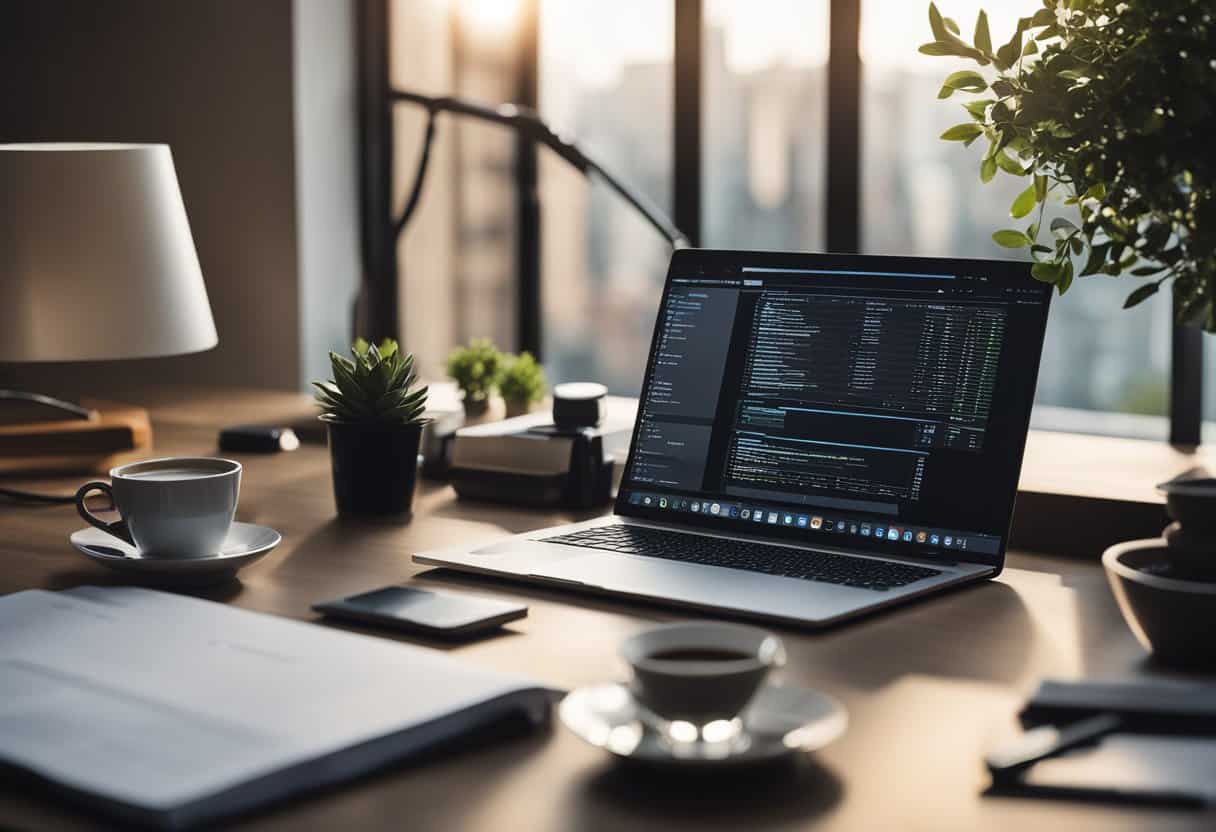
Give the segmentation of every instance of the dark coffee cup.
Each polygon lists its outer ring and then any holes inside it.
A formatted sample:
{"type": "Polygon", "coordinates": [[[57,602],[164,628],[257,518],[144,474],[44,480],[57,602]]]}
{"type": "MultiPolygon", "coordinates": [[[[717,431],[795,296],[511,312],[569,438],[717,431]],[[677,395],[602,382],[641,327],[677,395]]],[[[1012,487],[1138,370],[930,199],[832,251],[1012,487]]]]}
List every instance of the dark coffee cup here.
{"type": "Polygon", "coordinates": [[[777,635],[756,627],[707,621],[679,623],[657,627],[637,634],[623,642],[620,652],[633,671],[631,690],[637,702],[664,719],[700,726],[720,720],[732,720],[745,708],[771,670],[785,663],[785,649],[777,635]]]}

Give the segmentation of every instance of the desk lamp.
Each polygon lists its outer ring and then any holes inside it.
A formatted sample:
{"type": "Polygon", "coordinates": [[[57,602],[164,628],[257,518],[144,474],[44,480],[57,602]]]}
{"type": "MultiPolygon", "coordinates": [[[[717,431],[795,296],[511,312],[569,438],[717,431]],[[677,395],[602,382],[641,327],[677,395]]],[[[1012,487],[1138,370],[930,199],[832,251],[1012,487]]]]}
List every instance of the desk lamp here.
{"type": "MultiPolygon", "coordinates": [[[[202,351],[217,345],[217,335],[169,149],[163,144],[55,144],[0,144],[0,363],[99,361],[175,355],[202,351]]],[[[0,457],[22,456],[36,445],[38,456],[68,456],[89,445],[79,437],[106,420],[106,414],[33,393],[0,389],[0,457]]]]}

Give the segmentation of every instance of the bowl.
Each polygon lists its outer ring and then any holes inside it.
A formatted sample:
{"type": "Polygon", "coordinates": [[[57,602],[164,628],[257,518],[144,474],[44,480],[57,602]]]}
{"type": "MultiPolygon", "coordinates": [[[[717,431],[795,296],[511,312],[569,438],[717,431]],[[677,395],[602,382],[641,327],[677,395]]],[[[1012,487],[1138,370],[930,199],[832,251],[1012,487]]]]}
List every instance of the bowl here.
{"type": "Polygon", "coordinates": [[[1183,667],[1216,667],[1216,582],[1189,580],[1174,576],[1171,558],[1174,553],[1162,538],[1123,542],[1107,549],[1103,556],[1103,564],[1113,592],[1126,622],[1140,643],[1162,663],[1183,667]]]}

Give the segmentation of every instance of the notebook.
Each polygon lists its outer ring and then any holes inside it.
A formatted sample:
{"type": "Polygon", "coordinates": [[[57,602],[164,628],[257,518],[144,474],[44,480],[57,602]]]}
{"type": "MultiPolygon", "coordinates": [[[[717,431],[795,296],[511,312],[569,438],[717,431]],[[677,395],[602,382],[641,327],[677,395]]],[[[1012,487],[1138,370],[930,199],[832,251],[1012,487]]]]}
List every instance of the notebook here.
{"type": "Polygon", "coordinates": [[[131,587],[84,587],[61,592],[27,590],[0,598],[0,762],[30,773],[117,820],[169,828],[192,826],[320,786],[339,783],[513,713],[541,723],[547,716],[554,692],[525,677],[483,669],[435,651],[172,594],[131,587]]]}

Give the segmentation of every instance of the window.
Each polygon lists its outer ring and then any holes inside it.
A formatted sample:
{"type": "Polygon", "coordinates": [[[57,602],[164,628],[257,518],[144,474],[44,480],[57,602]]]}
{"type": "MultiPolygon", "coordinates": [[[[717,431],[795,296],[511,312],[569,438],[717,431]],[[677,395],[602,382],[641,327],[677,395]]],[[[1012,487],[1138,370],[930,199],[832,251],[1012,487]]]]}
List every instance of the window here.
{"type": "MultiPolygon", "coordinates": [[[[519,68],[537,64],[536,104],[542,116],[619,177],[679,219],[684,231],[711,247],[813,250],[857,244],[863,252],[984,257],[1018,256],[991,243],[991,231],[1011,223],[1006,210],[1024,182],[1003,174],[986,186],[978,180],[979,144],[966,151],[937,137],[965,117],[957,102],[935,99],[941,81],[958,63],[919,55],[916,47],[929,37],[924,1],[887,0],[433,0],[429,3],[387,0],[394,14],[393,80],[398,85],[476,97],[494,103],[520,99],[519,68]],[[860,28],[861,84],[855,88],[850,40],[860,28]],[[829,184],[840,200],[859,199],[857,216],[826,203],[829,184]],[[672,205],[677,180],[697,195],[672,205]],[[861,114],[861,142],[850,131],[854,114],[861,114]],[[700,87],[699,104],[684,91],[700,87]],[[847,47],[833,58],[831,41],[847,47]]],[[[507,347],[528,336],[516,322],[540,321],[542,357],[552,381],[595,378],[621,394],[637,392],[670,246],[607,186],[586,179],[544,150],[539,151],[540,275],[524,281],[516,275],[521,236],[516,197],[528,183],[515,179],[515,142],[504,130],[452,118],[435,157],[433,182],[411,230],[401,244],[403,319],[409,342],[434,369],[452,343],[485,334],[507,347]]],[[[1097,276],[1079,279],[1071,292],[1053,300],[1033,421],[1037,427],[1184,440],[1194,436],[1201,415],[1216,425],[1216,386],[1209,386],[1202,407],[1170,390],[1170,371],[1188,373],[1184,392],[1199,386],[1203,353],[1216,360],[1213,340],[1179,337],[1165,292],[1130,312],[1121,308],[1133,282],[1097,276]]],[[[975,0],[941,0],[940,7],[968,30],[983,6],[998,40],[1031,5],[975,0]]],[[[397,116],[398,192],[411,171],[423,119],[417,114],[397,116]]]]}
{"type": "MultiPolygon", "coordinates": [[[[543,153],[540,159],[544,357],[550,381],[597,380],[615,392],[637,394],[645,365],[659,295],[670,254],[669,244],[611,190],[593,179],[589,181],[560,160],[543,153]]],[[[574,138],[581,148],[615,175],[671,212],[672,128],[672,3],[652,0],[542,0],[540,7],[540,113],[556,128],[574,138]]]]}
{"type": "MultiPolygon", "coordinates": [[[[400,317],[408,348],[416,354],[421,370],[430,377],[442,377],[445,358],[452,346],[485,335],[504,347],[515,341],[515,184],[512,171],[515,137],[500,128],[452,116],[441,116],[423,197],[405,233],[398,239],[400,317]]],[[[394,86],[433,95],[459,95],[490,101],[512,99],[518,44],[517,18],[502,12],[503,3],[395,0],[390,5],[390,78],[394,86]]],[[[427,119],[421,108],[399,106],[394,109],[395,204],[398,210],[413,179],[427,119]]]]}
{"type": "Polygon", "coordinates": [[[806,251],[824,248],[824,190],[826,110],[826,69],[828,49],[828,0],[707,0],[705,11],[703,55],[704,241],[708,247],[806,251]]]}

